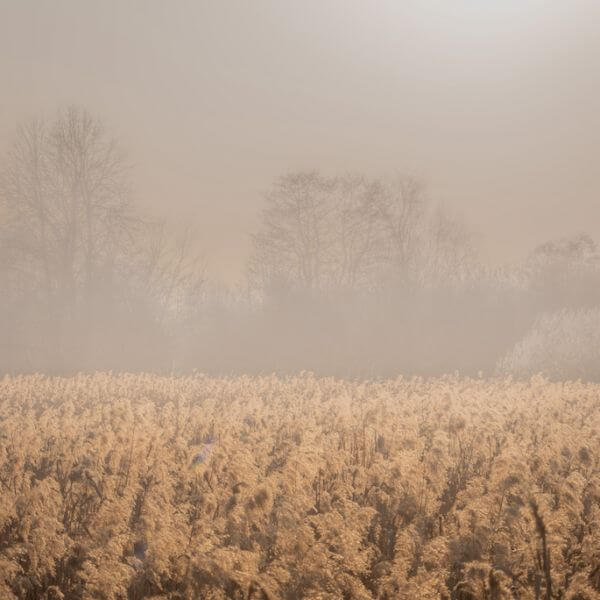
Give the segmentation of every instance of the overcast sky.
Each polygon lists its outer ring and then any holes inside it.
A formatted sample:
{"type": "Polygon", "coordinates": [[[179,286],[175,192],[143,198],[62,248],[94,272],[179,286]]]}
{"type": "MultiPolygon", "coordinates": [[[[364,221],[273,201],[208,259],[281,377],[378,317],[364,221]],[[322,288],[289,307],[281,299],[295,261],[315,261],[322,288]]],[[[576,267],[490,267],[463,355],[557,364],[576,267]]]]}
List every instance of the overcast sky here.
{"type": "Polygon", "coordinates": [[[481,232],[483,253],[495,263],[516,259],[536,244],[554,236],[585,231],[600,239],[600,3],[596,0],[374,0],[262,1],[0,0],[0,146],[6,147],[17,122],[72,104],[82,105],[101,117],[129,151],[137,200],[158,213],[196,223],[213,273],[231,282],[241,271],[263,193],[275,177],[290,170],[318,168],[327,174],[359,170],[374,175],[409,173],[425,180],[431,197],[462,213],[472,228],[481,232]]]}

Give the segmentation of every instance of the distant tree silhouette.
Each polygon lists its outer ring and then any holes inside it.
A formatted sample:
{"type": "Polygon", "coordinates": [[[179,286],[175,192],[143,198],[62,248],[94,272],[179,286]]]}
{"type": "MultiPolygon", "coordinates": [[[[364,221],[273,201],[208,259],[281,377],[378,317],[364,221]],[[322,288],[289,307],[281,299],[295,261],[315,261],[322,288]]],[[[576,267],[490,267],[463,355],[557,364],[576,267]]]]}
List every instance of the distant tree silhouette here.
{"type": "Polygon", "coordinates": [[[253,236],[253,251],[249,271],[252,284],[266,290],[351,290],[379,287],[391,279],[404,287],[433,281],[446,280],[456,276],[472,257],[468,234],[462,225],[439,208],[435,209],[427,199],[420,183],[410,178],[382,181],[358,175],[327,177],[313,171],[288,174],[278,179],[267,195],[259,232],[253,236]]]}
{"type": "Polygon", "coordinates": [[[0,276],[5,294],[3,314],[11,341],[5,355],[17,355],[26,368],[60,369],[67,364],[87,369],[104,364],[100,358],[124,358],[140,343],[147,361],[149,348],[164,348],[164,336],[158,332],[167,312],[182,304],[183,297],[200,283],[198,264],[187,240],[175,244],[165,234],[163,225],[149,222],[135,210],[131,199],[128,168],[124,153],[100,121],[83,108],[71,107],[61,111],[53,121],[33,120],[20,127],[0,170],[1,251],[0,276]]]}

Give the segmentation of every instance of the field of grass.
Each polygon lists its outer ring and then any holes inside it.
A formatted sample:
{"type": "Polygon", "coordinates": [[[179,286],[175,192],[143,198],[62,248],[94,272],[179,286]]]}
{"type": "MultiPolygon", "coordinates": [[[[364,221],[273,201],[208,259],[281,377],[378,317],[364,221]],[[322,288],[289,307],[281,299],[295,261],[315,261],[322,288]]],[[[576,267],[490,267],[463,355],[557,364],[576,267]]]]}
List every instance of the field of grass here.
{"type": "Polygon", "coordinates": [[[163,378],[154,375],[100,375],[65,378],[34,376],[0,379],[0,599],[35,599],[358,598],[554,599],[600,599],[600,386],[580,383],[551,383],[539,378],[523,381],[448,378],[354,382],[316,377],[163,378]]]}

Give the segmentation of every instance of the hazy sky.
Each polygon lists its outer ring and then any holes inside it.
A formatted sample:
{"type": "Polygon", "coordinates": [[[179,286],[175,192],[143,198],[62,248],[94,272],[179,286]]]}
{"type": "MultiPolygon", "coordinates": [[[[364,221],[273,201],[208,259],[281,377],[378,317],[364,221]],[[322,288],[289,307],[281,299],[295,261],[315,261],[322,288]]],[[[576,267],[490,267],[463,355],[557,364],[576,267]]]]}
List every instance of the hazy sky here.
{"type": "Polygon", "coordinates": [[[240,273],[263,194],[277,175],[296,169],[317,168],[329,174],[351,170],[383,175],[401,172],[417,175],[427,183],[430,196],[461,212],[473,228],[483,233],[483,251],[494,262],[515,258],[548,237],[585,231],[600,239],[600,3],[596,0],[377,0],[261,1],[0,0],[0,146],[5,147],[17,122],[39,114],[52,115],[61,105],[80,104],[102,117],[129,151],[137,200],[158,212],[196,223],[213,273],[230,280],[240,273]]]}

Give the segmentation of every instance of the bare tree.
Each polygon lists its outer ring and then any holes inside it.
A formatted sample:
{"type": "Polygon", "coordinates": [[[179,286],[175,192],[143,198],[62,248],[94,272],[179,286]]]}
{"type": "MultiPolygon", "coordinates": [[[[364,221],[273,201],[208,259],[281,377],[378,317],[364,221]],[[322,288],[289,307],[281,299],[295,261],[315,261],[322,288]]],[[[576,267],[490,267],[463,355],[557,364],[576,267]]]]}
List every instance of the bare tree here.
{"type": "Polygon", "coordinates": [[[30,364],[44,362],[50,368],[73,364],[91,367],[103,357],[115,355],[115,347],[132,347],[150,332],[164,330],[196,301],[198,290],[203,281],[203,269],[189,235],[176,239],[165,226],[148,222],[134,210],[129,191],[128,167],[119,145],[108,134],[102,123],[83,109],[71,107],[63,111],[52,122],[33,120],[19,129],[0,171],[0,242],[1,246],[0,275],[5,293],[3,315],[13,315],[10,327],[12,352],[19,346],[30,364]]]}
{"type": "Polygon", "coordinates": [[[419,253],[423,246],[425,236],[427,232],[428,202],[423,192],[423,187],[421,183],[411,178],[399,178],[383,186],[383,199],[381,203],[381,216],[384,223],[388,245],[388,257],[394,276],[398,278],[405,284],[409,280],[414,278],[419,267],[419,253]]]}
{"type": "Polygon", "coordinates": [[[267,196],[267,206],[263,212],[261,231],[253,237],[254,249],[249,271],[255,285],[264,289],[270,286],[294,286],[309,290],[342,289],[351,290],[371,288],[392,280],[403,287],[460,276],[471,255],[469,234],[459,221],[453,219],[440,209],[434,209],[424,194],[422,184],[408,177],[389,182],[369,179],[358,175],[328,178],[314,172],[293,174],[280,178],[267,196]]]}
{"type": "Polygon", "coordinates": [[[74,297],[79,291],[89,310],[95,287],[101,280],[102,270],[107,268],[115,259],[115,255],[130,233],[133,217],[126,175],[126,164],[115,141],[107,136],[101,122],[82,109],[70,108],[60,114],[50,130],[48,149],[51,177],[52,194],[59,204],[59,240],[62,252],[60,270],[63,283],[74,297]]]}
{"type": "Polygon", "coordinates": [[[33,286],[42,281],[46,302],[59,293],[63,302],[73,303],[89,297],[103,267],[112,261],[121,244],[128,237],[131,208],[128,198],[125,162],[114,141],[108,138],[101,124],[82,109],[70,108],[62,113],[50,126],[39,120],[34,120],[19,129],[3,172],[0,195],[11,233],[7,238],[8,249],[13,257],[14,268],[26,272],[33,286]]]}
{"type": "Polygon", "coordinates": [[[333,194],[336,184],[335,180],[326,178],[315,172],[291,174],[280,178],[266,197],[267,205],[262,214],[262,229],[253,238],[254,252],[250,265],[251,276],[258,285],[265,286],[295,284],[309,290],[321,287],[326,279],[330,267],[332,250],[329,225],[334,211],[333,194]]]}
{"type": "Polygon", "coordinates": [[[377,181],[371,181],[362,176],[348,175],[338,180],[336,212],[333,224],[335,234],[337,263],[336,274],[336,284],[339,289],[354,289],[374,286],[382,266],[386,260],[386,234],[385,223],[382,218],[383,198],[383,186],[377,181]]]}
{"type": "Polygon", "coordinates": [[[253,237],[254,249],[250,264],[250,275],[256,285],[265,288],[275,286],[296,287],[306,290],[354,289],[368,284],[385,255],[384,230],[381,214],[381,189],[379,184],[357,175],[329,178],[314,172],[291,174],[280,178],[267,196],[267,206],[262,214],[262,226],[260,232],[253,237]]]}
{"type": "Polygon", "coordinates": [[[129,278],[132,283],[131,290],[138,299],[143,298],[152,304],[157,322],[163,324],[187,315],[196,309],[201,299],[205,284],[205,265],[200,251],[195,244],[195,236],[189,227],[178,233],[173,233],[164,221],[142,221],[138,236],[137,252],[129,267],[129,278]]]}
{"type": "Polygon", "coordinates": [[[10,258],[11,290],[31,303],[33,322],[24,324],[32,329],[43,328],[46,334],[37,336],[57,353],[89,334],[97,307],[94,303],[103,287],[102,299],[106,302],[107,286],[113,283],[113,271],[119,255],[132,232],[133,215],[129,199],[125,161],[115,141],[107,135],[101,123],[84,110],[73,107],[60,113],[54,121],[48,124],[40,120],[34,120],[19,128],[14,142],[8,153],[1,176],[0,199],[5,217],[3,232],[3,249],[10,258]]]}
{"type": "Polygon", "coordinates": [[[2,173],[1,184],[1,207],[3,215],[2,246],[4,261],[4,281],[7,276],[19,277],[20,283],[34,287],[41,282],[47,295],[51,292],[52,284],[51,267],[49,259],[49,251],[51,228],[47,198],[48,194],[47,133],[44,124],[37,119],[18,129],[18,135],[7,156],[7,165],[2,173]]]}
{"type": "Polygon", "coordinates": [[[459,284],[481,275],[471,232],[467,228],[461,220],[454,218],[447,212],[438,207],[432,212],[428,221],[428,227],[425,247],[423,253],[423,274],[422,283],[438,285],[459,284]]]}

